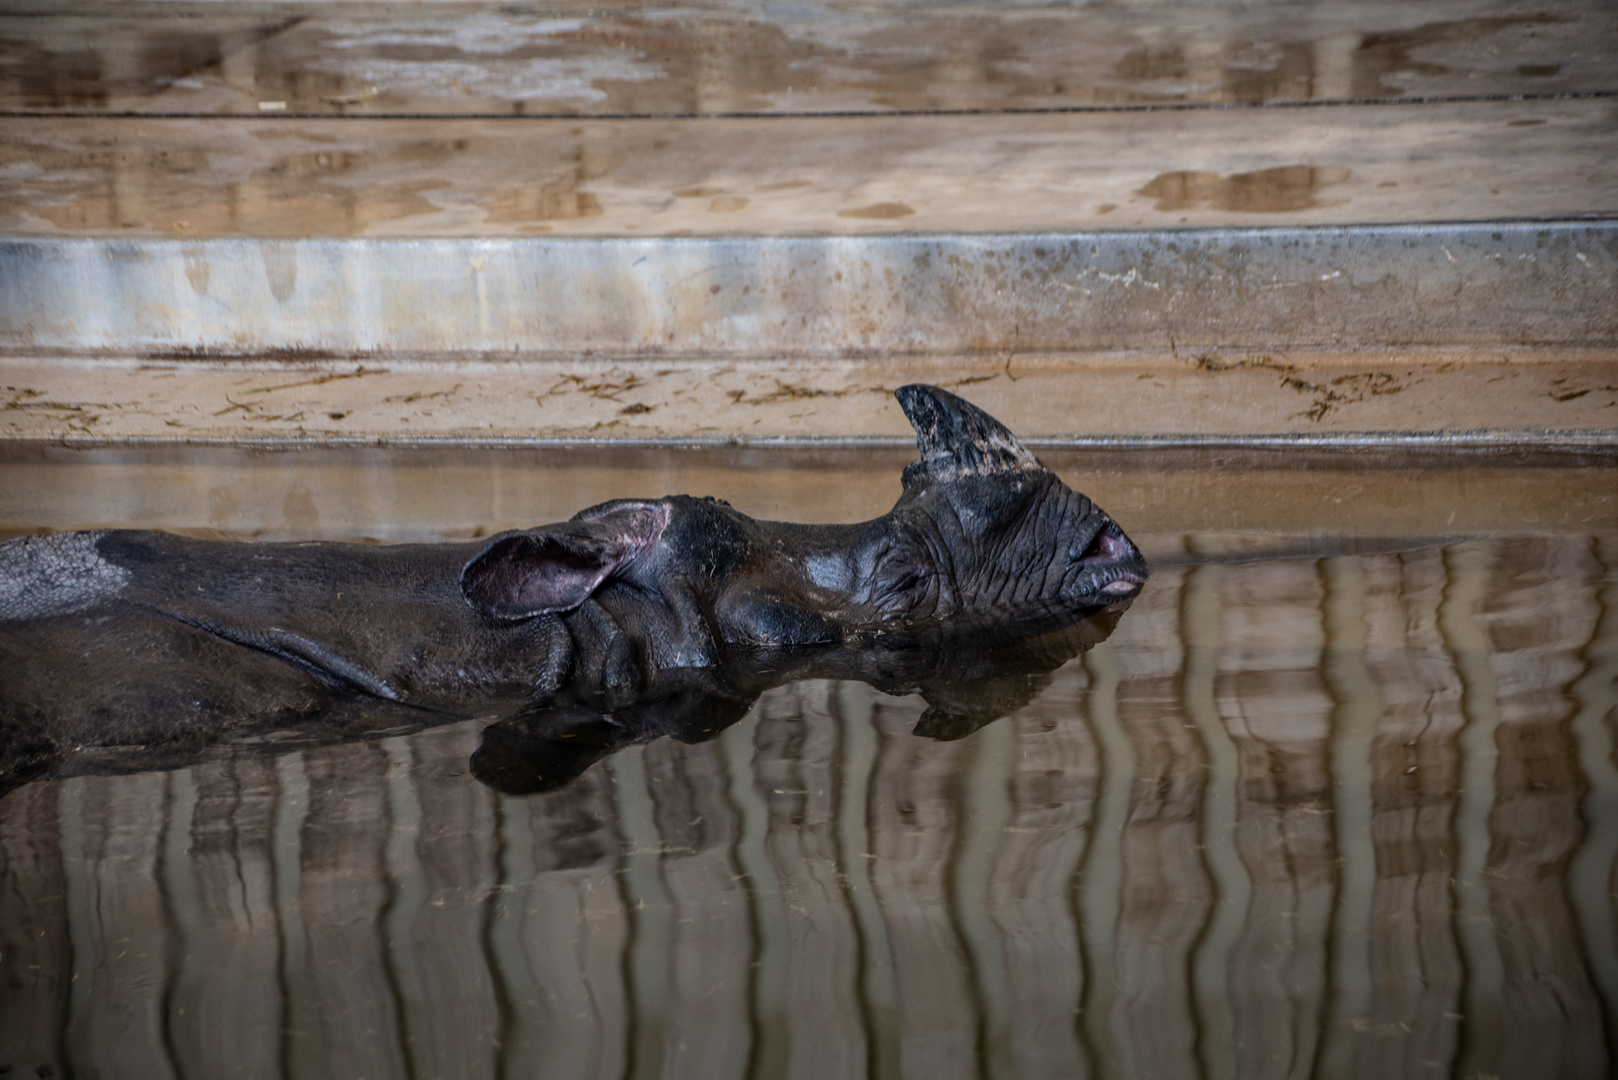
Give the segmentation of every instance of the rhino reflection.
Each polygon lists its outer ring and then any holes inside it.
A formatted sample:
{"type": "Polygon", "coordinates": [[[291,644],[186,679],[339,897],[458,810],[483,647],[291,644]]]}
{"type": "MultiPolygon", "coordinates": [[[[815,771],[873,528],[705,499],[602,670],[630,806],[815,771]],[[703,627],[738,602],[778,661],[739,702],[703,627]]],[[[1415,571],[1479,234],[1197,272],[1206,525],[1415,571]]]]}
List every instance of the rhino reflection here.
{"type": "Polygon", "coordinates": [[[666,670],[630,701],[621,701],[602,683],[568,685],[543,706],[485,727],[471,764],[474,776],[508,795],[556,791],[609,753],[667,736],[687,744],[705,742],[744,717],[764,691],[798,681],[824,679],[859,681],[892,696],[918,693],[928,706],[913,728],[914,734],[942,741],[958,740],[1030,703],[1050,682],[1050,672],[1108,637],[1129,602],[1092,610],[1086,618],[1018,638],[1009,632],[953,637],[908,635],[902,642],[879,642],[860,649],[788,648],[737,653],[715,668],[666,670]]]}

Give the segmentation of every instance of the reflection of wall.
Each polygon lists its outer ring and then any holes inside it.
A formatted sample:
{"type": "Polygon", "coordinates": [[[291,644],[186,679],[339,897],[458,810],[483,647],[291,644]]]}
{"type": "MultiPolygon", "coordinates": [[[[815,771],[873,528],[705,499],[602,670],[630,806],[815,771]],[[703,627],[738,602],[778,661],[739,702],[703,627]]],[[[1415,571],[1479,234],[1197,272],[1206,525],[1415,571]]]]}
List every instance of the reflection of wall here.
{"type": "Polygon", "coordinates": [[[455,1060],[458,1075],[704,1075],[1094,1075],[1109,1069],[1152,1075],[1424,1075],[1431,1068],[1522,1075],[1600,1076],[1605,1068],[1597,920],[1612,921],[1610,838],[1609,783],[1611,686],[1586,677],[1615,647],[1608,573],[1585,538],[1556,537],[1327,560],[1201,566],[1161,572],[1109,642],[1061,672],[1044,698],[958,744],[913,738],[917,706],[854,686],[803,684],[770,692],[750,718],[707,745],[656,744],[621,755],[561,792],[525,800],[494,796],[464,775],[475,726],[158,775],[80,779],[21,788],[0,804],[0,1064],[85,1069],[110,1052],[165,1076],[296,1061],[298,1074],[430,1075],[455,1060]],[[1568,868],[1593,851],[1610,864],[1570,880],[1568,868]]]}
{"type": "Polygon", "coordinates": [[[63,1074],[62,1038],[67,1015],[72,956],[64,907],[64,871],[58,834],[60,818],[55,785],[36,785],[16,791],[0,805],[0,1062],[25,1062],[63,1074]]]}

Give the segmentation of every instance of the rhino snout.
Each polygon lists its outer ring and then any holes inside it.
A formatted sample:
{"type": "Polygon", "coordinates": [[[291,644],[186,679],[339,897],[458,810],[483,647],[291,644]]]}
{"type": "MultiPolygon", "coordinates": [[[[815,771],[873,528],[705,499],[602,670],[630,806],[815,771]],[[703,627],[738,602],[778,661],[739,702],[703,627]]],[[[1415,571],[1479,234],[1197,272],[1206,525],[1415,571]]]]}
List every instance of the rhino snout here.
{"type": "Polygon", "coordinates": [[[1072,592],[1082,596],[1094,596],[1104,603],[1132,596],[1138,592],[1149,576],[1149,569],[1141,553],[1116,524],[1108,519],[1098,530],[1076,561],[1077,574],[1072,592]]]}

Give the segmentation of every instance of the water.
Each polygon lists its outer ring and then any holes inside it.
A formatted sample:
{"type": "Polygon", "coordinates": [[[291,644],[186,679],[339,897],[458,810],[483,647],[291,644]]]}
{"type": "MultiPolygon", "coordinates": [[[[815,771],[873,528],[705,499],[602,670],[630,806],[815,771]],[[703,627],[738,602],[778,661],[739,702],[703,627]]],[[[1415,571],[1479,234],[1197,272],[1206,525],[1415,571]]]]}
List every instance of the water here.
{"type": "MultiPolygon", "coordinates": [[[[1130,473],[1069,476],[1110,508],[1157,561],[1153,579],[1107,640],[1065,665],[1030,704],[956,742],[914,736],[925,703],[848,681],[808,680],[767,690],[743,719],[705,743],[660,740],[610,755],[559,792],[502,795],[469,775],[481,723],[371,741],[221,757],[169,772],[31,783],[0,800],[0,1058],[16,1074],[208,1077],[929,1077],[1607,1076],[1618,1007],[1618,728],[1618,529],[1611,517],[1611,467],[1420,469],[1404,464],[1223,474],[1201,458],[1129,493],[1130,473]],[[1355,489],[1369,525],[1308,531],[1355,489]],[[1163,523],[1245,513],[1247,531],[1166,531],[1163,523]],[[1487,511],[1501,524],[1443,536],[1443,523],[1487,511]],[[1227,511],[1217,501],[1245,488],[1251,498],[1227,511]]],[[[828,491],[801,507],[807,516],[837,516],[828,491]]]]}

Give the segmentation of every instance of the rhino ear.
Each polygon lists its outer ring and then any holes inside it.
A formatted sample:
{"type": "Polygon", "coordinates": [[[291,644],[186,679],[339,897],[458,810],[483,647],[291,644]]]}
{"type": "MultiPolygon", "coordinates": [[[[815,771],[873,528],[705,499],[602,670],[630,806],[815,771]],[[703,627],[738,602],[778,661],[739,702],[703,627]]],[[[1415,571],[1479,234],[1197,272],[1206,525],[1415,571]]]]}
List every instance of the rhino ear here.
{"type": "Polygon", "coordinates": [[[927,481],[943,482],[970,475],[988,475],[1045,468],[1003,424],[968,402],[940,388],[923,384],[912,384],[899,388],[895,395],[916,433],[921,460],[904,469],[904,487],[927,481]]]}
{"type": "Polygon", "coordinates": [[[572,610],[582,604],[600,585],[634,557],[658,541],[669,521],[669,507],[659,504],[623,504],[593,512],[594,516],[536,530],[509,534],[493,539],[463,570],[460,583],[463,596],[474,609],[491,618],[511,620],[572,610]]]}

